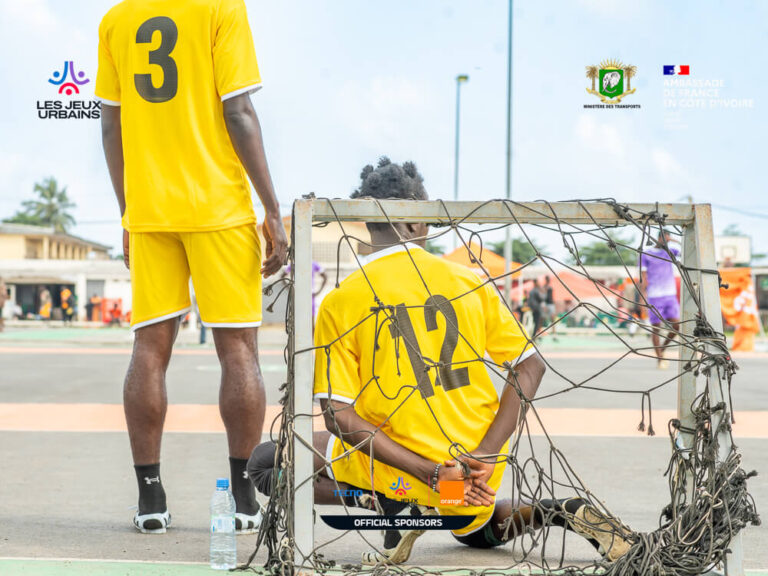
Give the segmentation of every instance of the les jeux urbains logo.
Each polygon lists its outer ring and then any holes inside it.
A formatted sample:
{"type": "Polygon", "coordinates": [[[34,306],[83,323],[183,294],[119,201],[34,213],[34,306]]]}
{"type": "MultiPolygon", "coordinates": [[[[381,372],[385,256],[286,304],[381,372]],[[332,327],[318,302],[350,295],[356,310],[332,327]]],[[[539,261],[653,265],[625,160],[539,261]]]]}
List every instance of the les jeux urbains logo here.
{"type": "Polygon", "coordinates": [[[587,92],[600,98],[601,104],[585,104],[584,108],[640,108],[640,104],[621,104],[622,99],[636,92],[636,88],[631,88],[631,81],[637,74],[637,66],[625,64],[618,60],[609,59],[601,62],[599,66],[586,66],[586,76],[591,82],[591,88],[587,87],[587,92]]]}
{"type": "Polygon", "coordinates": [[[52,85],[59,98],[51,100],[37,100],[37,111],[39,119],[99,119],[101,114],[101,102],[94,100],[86,100],[78,98],[84,86],[92,82],[83,70],[77,70],[73,60],[63,62],[63,71],[55,70],[47,81],[48,85],[52,85]]]}
{"type": "Polygon", "coordinates": [[[408,491],[412,488],[409,483],[402,477],[398,477],[396,481],[391,484],[390,489],[393,490],[396,496],[406,496],[408,491]]]}

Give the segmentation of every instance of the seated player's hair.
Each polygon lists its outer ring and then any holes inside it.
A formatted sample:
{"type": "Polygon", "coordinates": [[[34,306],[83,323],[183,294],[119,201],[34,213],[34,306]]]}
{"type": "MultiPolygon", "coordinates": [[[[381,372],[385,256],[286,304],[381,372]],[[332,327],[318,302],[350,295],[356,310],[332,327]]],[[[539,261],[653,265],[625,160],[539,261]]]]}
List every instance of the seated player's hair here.
{"type": "MultiPolygon", "coordinates": [[[[423,178],[414,163],[409,161],[399,165],[391,162],[388,157],[384,156],[379,159],[376,169],[370,163],[361,170],[361,186],[350,195],[354,199],[361,198],[412,200],[428,200],[428,196],[423,184],[423,178]]],[[[370,231],[388,229],[390,224],[374,223],[367,223],[370,231]]]]}

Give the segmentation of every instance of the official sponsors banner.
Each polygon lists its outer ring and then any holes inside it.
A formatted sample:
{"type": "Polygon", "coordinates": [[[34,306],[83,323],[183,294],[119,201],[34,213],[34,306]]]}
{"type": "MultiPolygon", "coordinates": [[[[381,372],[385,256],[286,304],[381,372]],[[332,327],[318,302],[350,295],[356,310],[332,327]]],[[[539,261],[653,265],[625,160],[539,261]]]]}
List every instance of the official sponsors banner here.
{"type": "Polygon", "coordinates": [[[376,530],[399,529],[437,530],[458,530],[469,526],[476,516],[384,516],[362,515],[321,515],[321,519],[330,527],[339,530],[376,530]]]}

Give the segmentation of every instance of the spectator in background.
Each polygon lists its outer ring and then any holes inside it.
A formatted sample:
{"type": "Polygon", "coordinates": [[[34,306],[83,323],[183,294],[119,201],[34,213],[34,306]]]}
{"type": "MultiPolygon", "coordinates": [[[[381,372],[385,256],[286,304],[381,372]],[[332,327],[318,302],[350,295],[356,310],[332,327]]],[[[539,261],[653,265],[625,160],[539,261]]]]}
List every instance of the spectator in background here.
{"type": "Polygon", "coordinates": [[[46,288],[42,288],[39,295],[40,303],[39,314],[40,318],[44,320],[48,320],[51,318],[52,306],[52,300],[50,291],[46,288]]]}
{"type": "Polygon", "coordinates": [[[60,292],[62,313],[63,313],[63,320],[66,322],[72,322],[74,315],[74,297],[72,291],[68,288],[64,287],[60,292]]]}
{"type": "Polygon", "coordinates": [[[121,327],[122,311],[120,303],[117,301],[113,303],[112,308],[110,312],[110,326],[115,326],[121,327]]]}
{"type": "Polygon", "coordinates": [[[680,304],[678,299],[673,260],[679,256],[680,252],[677,248],[667,246],[672,237],[662,229],[656,242],[656,246],[641,254],[640,263],[642,273],[640,287],[645,293],[645,297],[649,306],[649,317],[652,328],[652,340],[657,359],[659,369],[668,369],[668,362],[665,358],[665,350],[674,338],[679,328],[680,316],[680,304]],[[668,330],[662,343],[663,323],[668,330]]]}
{"type": "Polygon", "coordinates": [[[544,296],[543,311],[543,315],[547,326],[552,325],[551,334],[556,341],[556,327],[555,323],[556,315],[556,309],[554,301],[554,292],[550,277],[546,275],[544,282],[543,292],[544,296]]]}
{"type": "Polygon", "coordinates": [[[527,303],[532,313],[534,326],[532,334],[535,339],[541,327],[542,317],[542,309],[545,299],[537,277],[533,281],[533,286],[529,292],[527,303]]]}
{"type": "Polygon", "coordinates": [[[95,292],[90,299],[89,303],[86,307],[90,304],[91,310],[88,314],[88,319],[95,322],[101,320],[102,313],[101,312],[101,307],[102,299],[95,292]]]}
{"type": "Polygon", "coordinates": [[[4,331],[4,325],[3,310],[5,303],[7,300],[7,288],[3,278],[0,277],[0,332],[4,331]]]}

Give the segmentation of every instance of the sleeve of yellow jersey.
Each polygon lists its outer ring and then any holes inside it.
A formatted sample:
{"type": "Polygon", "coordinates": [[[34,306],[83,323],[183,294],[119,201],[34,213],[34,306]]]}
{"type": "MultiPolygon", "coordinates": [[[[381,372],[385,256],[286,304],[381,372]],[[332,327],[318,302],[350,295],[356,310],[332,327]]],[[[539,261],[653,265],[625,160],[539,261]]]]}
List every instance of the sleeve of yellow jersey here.
{"type": "Polygon", "coordinates": [[[344,330],[340,330],[332,308],[322,303],[319,311],[315,331],[315,346],[329,345],[325,348],[317,348],[315,352],[314,399],[319,400],[328,398],[351,404],[355,401],[361,390],[361,385],[359,373],[359,358],[353,347],[354,334],[350,333],[343,336],[344,330]]]}
{"type": "Polygon", "coordinates": [[[489,283],[481,288],[485,316],[486,330],[486,350],[495,363],[500,365],[508,361],[513,365],[518,364],[536,352],[525,330],[515,317],[508,309],[495,291],[493,285],[489,283]]]}
{"type": "Polygon", "coordinates": [[[218,93],[222,101],[246,93],[254,92],[261,87],[261,79],[256,57],[254,45],[245,7],[244,0],[220,0],[217,13],[216,34],[213,49],[213,59],[215,80],[218,93]]]}
{"type": "Polygon", "coordinates": [[[99,28],[98,66],[95,90],[96,97],[103,103],[108,105],[119,106],[121,102],[121,90],[118,73],[110,51],[108,39],[108,31],[109,25],[106,17],[102,21],[99,28]]]}

